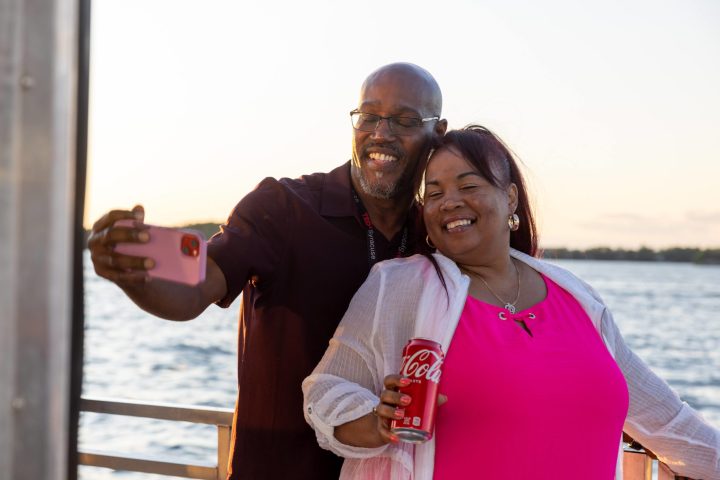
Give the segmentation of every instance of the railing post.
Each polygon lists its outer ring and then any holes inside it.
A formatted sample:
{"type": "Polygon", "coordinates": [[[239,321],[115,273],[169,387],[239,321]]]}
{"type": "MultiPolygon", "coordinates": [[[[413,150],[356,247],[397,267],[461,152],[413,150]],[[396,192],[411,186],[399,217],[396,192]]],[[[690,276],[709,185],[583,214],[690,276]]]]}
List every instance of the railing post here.
{"type": "Polygon", "coordinates": [[[652,480],[652,459],[642,452],[625,451],[623,455],[623,480],[652,480]]]}
{"type": "Polygon", "coordinates": [[[231,438],[231,427],[226,425],[217,425],[218,439],[217,455],[218,473],[218,480],[226,480],[227,476],[228,464],[230,452],[231,438]]]}

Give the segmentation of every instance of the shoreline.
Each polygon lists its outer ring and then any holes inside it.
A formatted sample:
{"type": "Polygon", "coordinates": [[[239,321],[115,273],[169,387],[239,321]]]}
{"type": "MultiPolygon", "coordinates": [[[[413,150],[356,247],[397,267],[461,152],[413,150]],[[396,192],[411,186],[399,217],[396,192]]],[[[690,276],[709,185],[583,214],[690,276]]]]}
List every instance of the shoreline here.
{"type": "MultiPolygon", "coordinates": [[[[631,261],[654,262],[689,263],[705,265],[720,265],[720,247],[714,248],[682,247],[672,247],[656,250],[645,247],[635,249],[613,248],[600,246],[584,249],[574,249],[563,247],[556,247],[540,248],[542,258],[549,260],[563,260],[567,259],[584,260],[631,261]]],[[[188,228],[201,231],[208,239],[215,233],[219,231],[219,223],[208,222],[183,225],[177,228],[188,228]]],[[[87,245],[87,239],[90,231],[85,230],[85,245],[87,245]]]]}
{"type": "Polygon", "coordinates": [[[596,247],[582,250],[560,247],[558,248],[547,248],[541,249],[543,258],[550,260],[560,259],[623,261],[658,262],[683,263],[690,263],[704,265],[720,265],[720,248],[706,249],[687,247],[677,247],[655,250],[645,247],[637,249],[614,249],[607,247],[596,247]]]}

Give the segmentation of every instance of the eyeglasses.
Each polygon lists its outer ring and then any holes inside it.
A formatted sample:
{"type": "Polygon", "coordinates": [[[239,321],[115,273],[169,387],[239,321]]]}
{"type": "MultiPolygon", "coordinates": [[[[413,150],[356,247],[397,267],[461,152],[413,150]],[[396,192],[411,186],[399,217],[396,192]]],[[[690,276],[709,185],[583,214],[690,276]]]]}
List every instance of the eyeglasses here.
{"type": "Polygon", "coordinates": [[[352,110],[350,114],[352,126],[358,130],[369,132],[375,131],[382,120],[387,120],[390,131],[394,134],[401,135],[409,135],[414,133],[419,128],[423,126],[425,122],[440,120],[437,116],[433,117],[423,118],[396,116],[384,117],[379,115],[361,112],[357,110],[352,110]]]}

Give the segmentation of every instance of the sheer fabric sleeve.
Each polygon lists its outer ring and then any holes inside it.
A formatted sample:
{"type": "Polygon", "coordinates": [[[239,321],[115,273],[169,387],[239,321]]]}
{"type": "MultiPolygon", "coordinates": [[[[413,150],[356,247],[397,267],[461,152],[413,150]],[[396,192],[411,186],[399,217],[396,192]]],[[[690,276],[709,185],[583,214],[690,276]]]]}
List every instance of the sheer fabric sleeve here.
{"type": "Polygon", "coordinates": [[[336,331],[323,358],[310,376],[305,379],[302,385],[304,396],[304,411],[305,419],[315,431],[320,446],[346,458],[367,458],[379,455],[387,449],[387,445],[376,448],[362,448],[345,445],[334,438],[334,427],[351,421],[370,413],[379,400],[378,394],[381,390],[381,378],[382,366],[378,364],[383,355],[372,342],[376,326],[378,306],[383,293],[383,281],[381,273],[376,267],[352,300],[346,313],[336,331]]]}
{"type": "Polygon", "coordinates": [[[630,400],[628,415],[624,428],[628,434],[652,451],[677,474],[697,479],[720,480],[720,431],[710,425],[694,410],[686,403],[682,401],[674,390],[663,380],[651,371],[649,367],[627,347],[609,311],[605,310],[602,321],[602,332],[614,353],[616,361],[623,372],[628,385],[630,400]]]}

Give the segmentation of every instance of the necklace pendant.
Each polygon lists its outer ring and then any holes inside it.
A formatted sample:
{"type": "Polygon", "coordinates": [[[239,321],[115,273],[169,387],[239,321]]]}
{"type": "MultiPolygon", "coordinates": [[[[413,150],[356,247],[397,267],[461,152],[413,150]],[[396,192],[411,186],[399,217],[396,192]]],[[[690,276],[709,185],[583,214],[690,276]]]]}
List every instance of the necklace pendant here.
{"type": "Polygon", "coordinates": [[[504,308],[510,312],[511,314],[515,314],[516,310],[516,308],[513,304],[507,303],[504,306],[504,308]]]}

